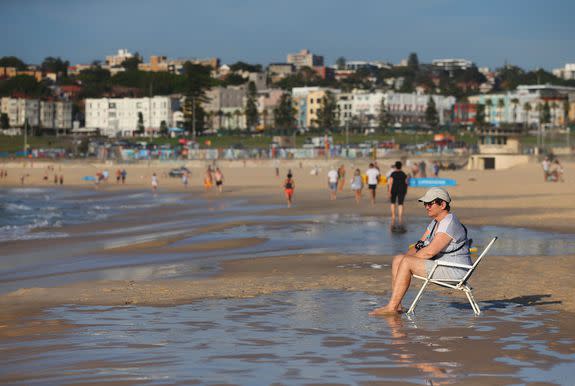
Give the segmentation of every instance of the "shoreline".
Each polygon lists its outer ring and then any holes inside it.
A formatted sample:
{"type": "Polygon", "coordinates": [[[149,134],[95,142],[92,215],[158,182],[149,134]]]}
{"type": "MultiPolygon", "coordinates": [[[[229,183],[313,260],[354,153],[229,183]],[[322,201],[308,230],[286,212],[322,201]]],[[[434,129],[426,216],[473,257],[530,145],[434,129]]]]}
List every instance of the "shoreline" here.
{"type": "MultiPolygon", "coordinates": [[[[222,263],[221,273],[212,277],[191,280],[117,281],[83,281],[60,287],[24,288],[0,297],[0,304],[10,310],[43,308],[66,303],[121,305],[129,304],[148,305],[174,305],[205,298],[256,296],[278,291],[328,289],[358,290],[385,296],[389,286],[389,270],[354,270],[338,269],[337,265],[363,263],[367,260],[377,264],[390,264],[392,256],[310,254],[305,257],[296,255],[229,260],[222,263]],[[164,294],[160,297],[149,297],[150,293],[164,294]]],[[[530,164],[505,171],[463,171],[446,172],[445,176],[458,179],[459,185],[450,189],[454,201],[453,210],[465,224],[483,226],[495,225],[575,234],[575,188],[569,183],[543,183],[538,164],[530,164]]],[[[389,217],[389,209],[381,188],[376,206],[370,207],[364,191],[364,201],[357,206],[347,184],[337,201],[329,201],[324,168],[320,176],[312,176],[308,165],[294,171],[297,185],[294,206],[285,209],[280,177],[275,177],[272,164],[224,171],[224,193],[206,192],[199,185],[202,170],[193,170],[192,188],[184,191],[178,179],[160,179],[160,192],[185,193],[191,197],[201,197],[213,202],[229,199],[245,200],[247,204],[275,205],[279,208],[263,209],[257,213],[279,217],[322,214],[389,217]]],[[[574,300],[569,298],[575,273],[575,256],[530,256],[526,258],[489,255],[480,268],[476,279],[477,291],[476,296],[479,301],[514,299],[527,305],[542,304],[566,312],[575,312],[574,300]],[[506,276],[521,285],[515,286],[506,281],[502,285],[500,267],[506,267],[506,276]],[[558,274],[563,277],[558,286],[548,287],[547,283],[556,281],[558,274]]],[[[105,184],[96,191],[92,185],[83,188],[80,184],[65,185],[64,189],[94,190],[95,195],[108,194],[120,195],[124,191],[150,191],[148,181],[143,178],[129,178],[127,185],[105,184]]],[[[420,187],[409,190],[405,212],[406,218],[424,216],[416,199],[426,190],[420,187]]],[[[133,252],[143,247],[170,248],[171,239],[166,239],[143,246],[129,245],[108,254],[133,252]]],[[[81,224],[80,229],[106,229],[109,219],[90,224],[81,224]]],[[[28,244],[38,250],[58,241],[36,240],[28,244]]],[[[194,247],[198,250],[218,251],[217,241],[194,247]]],[[[9,250],[26,251],[26,241],[13,241],[9,250]]],[[[50,184],[39,183],[24,187],[57,188],[50,184]]],[[[567,179],[575,170],[575,164],[566,164],[567,179]]],[[[0,180],[0,187],[22,188],[19,184],[12,185],[0,180]]],[[[225,247],[232,251],[240,245],[228,241],[225,247]]],[[[79,176],[86,172],[86,168],[76,167],[74,173],[79,176]]],[[[233,221],[207,228],[217,231],[233,221]]],[[[253,238],[247,243],[258,244],[260,240],[253,238]]],[[[37,169],[36,179],[45,169],[37,169]]],[[[149,209],[151,213],[163,210],[159,208],[149,209]]],[[[139,170],[131,169],[132,176],[139,170]]]]}

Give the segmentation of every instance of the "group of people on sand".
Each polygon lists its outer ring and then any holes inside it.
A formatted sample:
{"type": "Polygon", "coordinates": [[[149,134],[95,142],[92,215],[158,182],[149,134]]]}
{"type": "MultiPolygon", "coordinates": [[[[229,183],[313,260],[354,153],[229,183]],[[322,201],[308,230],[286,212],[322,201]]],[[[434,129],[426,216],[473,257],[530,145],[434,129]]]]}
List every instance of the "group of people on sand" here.
{"type": "Polygon", "coordinates": [[[218,192],[221,193],[223,192],[223,188],[224,176],[220,168],[215,166],[215,170],[210,166],[208,166],[204,175],[203,183],[204,185],[204,189],[207,191],[211,190],[215,184],[218,192]]]}
{"type": "MultiPolygon", "coordinates": [[[[224,177],[223,173],[219,167],[212,168],[212,166],[208,166],[204,174],[203,180],[203,184],[205,191],[209,191],[215,186],[220,194],[223,192],[223,187],[224,177]]],[[[186,190],[188,188],[191,175],[190,171],[184,170],[181,176],[181,180],[184,187],[186,190]]],[[[151,184],[153,193],[157,193],[159,186],[159,182],[157,174],[154,172],[151,177],[151,184]]]]}
{"type": "Polygon", "coordinates": [[[542,162],[542,166],[544,179],[545,182],[564,182],[564,168],[560,162],[556,157],[552,162],[550,157],[546,156],[542,162]]]}

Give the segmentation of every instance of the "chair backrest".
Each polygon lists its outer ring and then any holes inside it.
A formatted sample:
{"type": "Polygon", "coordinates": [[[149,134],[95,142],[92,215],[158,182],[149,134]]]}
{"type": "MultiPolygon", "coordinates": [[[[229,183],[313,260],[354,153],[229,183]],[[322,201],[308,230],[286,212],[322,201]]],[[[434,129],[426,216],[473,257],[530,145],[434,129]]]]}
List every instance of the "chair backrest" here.
{"type": "Polygon", "coordinates": [[[480,255],[476,260],[472,267],[463,278],[459,283],[460,285],[466,282],[472,274],[482,259],[487,253],[494,243],[498,238],[499,237],[495,236],[484,249],[482,253],[480,255]]]}

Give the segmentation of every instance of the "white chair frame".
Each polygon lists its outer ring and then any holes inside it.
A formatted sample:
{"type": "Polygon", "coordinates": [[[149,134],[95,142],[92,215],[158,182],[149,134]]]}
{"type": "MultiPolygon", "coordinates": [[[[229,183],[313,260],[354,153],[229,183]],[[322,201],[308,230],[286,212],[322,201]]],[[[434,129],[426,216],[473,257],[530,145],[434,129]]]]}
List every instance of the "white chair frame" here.
{"type": "Polygon", "coordinates": [[[438,259],[426,278],[415,274],[413,277],[425,281],[412,303],[408,311],[408,314],[413,313],[417,304],[420,299],[423,292],[429,283],[433,283],[442,287],[450,288],[456,290],[463,291],[470,303],[475,315],[480,315],[481,311],[473,296],[471,287],[467,286],[467,281],[473,273],[478,265],[494,243],[498,237],[494,237],[479,256],[473,265],[460,264],[449,262],[443,262],[438,259]],[[433,274],[439,266],[462,268],[468,270],[462,279],[433,279],[433,274]]]}

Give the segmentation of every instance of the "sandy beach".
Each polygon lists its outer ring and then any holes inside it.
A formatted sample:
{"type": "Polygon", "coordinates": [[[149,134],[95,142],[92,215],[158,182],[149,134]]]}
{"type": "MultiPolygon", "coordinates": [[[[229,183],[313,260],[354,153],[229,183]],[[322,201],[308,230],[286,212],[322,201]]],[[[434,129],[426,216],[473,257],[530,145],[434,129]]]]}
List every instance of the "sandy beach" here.
{"type": "MultiPolygon", "coordinates": [[[[386,220],[389,216],[388,201],[380,188],[376,207],[371,207],[365,191],[361,203],[357,205],[349,188],[349,178],[355,168],[367,169],[367,162],[331,161],[285,161],[279,164],[280,176],[275,177],[275,166],[271,161],[217,162],[224,174],[224,192],[204,191],[202,180],[207,162],[124,165],[77,163],[3,163],[0,167],[8,171],[8,178],[0,181],[2,189],[16,189],[34,187],[86,192],[83,199],[106,196],[119,197],[130,192],[143,192],[151,197],[151,174],[159,175],[159,195],[181,194],[187,199],[201,201],[188,204],[195,216],[209,221],[180,228],[171,224],[189,219],[179,206],[169,203],[101,221],[62,227],[59,231],[68,234],[65,246],[59,238],[4,242],[2,248],[6,266],[16,269],[22,257],[41,251],[55,259],[81,251],[109,261],[125,261],[119,267],[105,267],[130,271],[124,280],[117,274],[114,279],[92,273],[105,269],[86,265],[69,269],[76,278],[68,280],[69,272],[38,271],[30,274],[20,288],[18,279],[1,278],[13,288],[0,297],[0,305],[5,310],[0,318],[0,339],[20,339],[31,333],[42,333],[69,328],[64,324],[28,324],[21,321],[46,309],[70,304],[88,306],[172,306],[189,304],[208,299],[245,299],[297,291],[337,291],[367,293],[383,301],[389,296],[391,254],[364,254],[361,245],[356,246],[357,253],[315,250],[301,254],[293,242],[270,244],[265,232],[251,234],[252,229],[280,229],[289,223],[296,227],[329,216],[351,217],[356,225],[374,218],[386,220]],[[158,262],[152,259],[159,255],[176,267],[188,257],[207,259],[212,256],[220,258],[212,271],[200,277],[159,273],[158,262]],[[326,177],[329,167],[342,164],[347,168],[348,181],[336,201],[330,201],[326,177]],[[293,208],[286,208],[281,185],[289,168],[293,172],[296,185],[293,208]],[[185,189],[179,179],[167,177],[169,169],[186,165],[192,171],[189,188],[185,189]],[[81,178],[109,169],[110,180],[98,186],[81,178]],[[116,184],[114,176],[117,168],[125,168],[128,174],[126,185],[116,184]],[[257,212],[266,218],[251,218],[250,205],[262,206],[257,212]],[[63,186],[53,184],[53,173],[65,175],[63,186]],[[124,232],[121,242],[101,232],[124,232]],[[161,232],[152,237],[153,232],[139,229],[144,224],[161,232]],[[34,281],[51,280],[50,285],[31,285],[34,281]],[[312,167],[320,168],[319,175],[310,175],[312,167]],[[230,218],[227,210],[244,213],[230,218]],[[147,271],[134,277],[136,270],[147,271]],[[192,238],[200,241],[184,242],[192,238]]],[[[531,232],[558,233],[568,240],[575,232],[575,186],[570,179],[575,173],[575,163],[564,162],[566,183],[544,182],[540,165],[533,163],[501,171],[444,171],[440,176],[457,179],[458,185],[450,189],[453,199],[452,209],[465,224],[482,230],[496,227],[512,229],[520,240],[524,228],[527,242],[531,232]]],[[[498,253],[496,246],[481,266],[472,283],[477,300],[484,305],[508,304],[559,311],[562,319],[572,318],[575,313],[575,256],[568,252],[551,256],[533,254],[522,256],[498,253]]],[[[425,213],[416,199],[424,193],[424,188],[409,189],[406,205],[407,224],[420,224],[425,213]]],[[[562,334],[575,335],[574,328],[562,324],[562,334]]],[[[380,165],[390,165],[390,161],[380,161],[380,165]]],[[[447,291],[438,291],[446,296],[452,296],[447,291]]],[[[470,313],[469,308],[458,312],[470,313]]],[[[422,228],[409,231],[423,232],[422,228]]]]}

